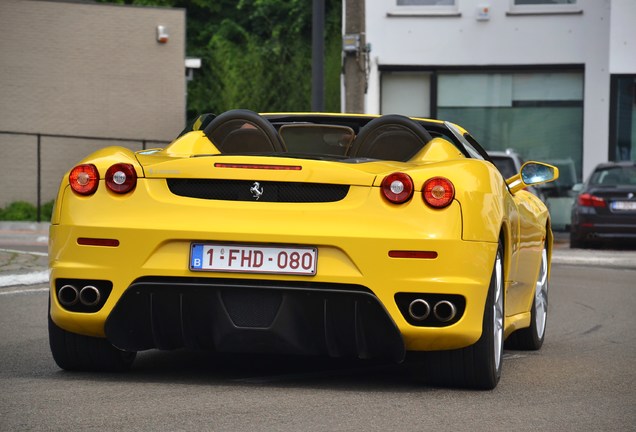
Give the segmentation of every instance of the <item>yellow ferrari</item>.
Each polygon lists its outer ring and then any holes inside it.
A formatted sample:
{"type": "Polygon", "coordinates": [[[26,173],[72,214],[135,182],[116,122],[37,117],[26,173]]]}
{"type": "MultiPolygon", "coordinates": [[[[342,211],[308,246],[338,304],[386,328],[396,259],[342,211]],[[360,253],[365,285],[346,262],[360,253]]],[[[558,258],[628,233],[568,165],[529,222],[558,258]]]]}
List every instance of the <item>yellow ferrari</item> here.
{"type": "Polygon", "coordinates": [[[514,177],[504,179],[479,145],[463,128],[448,122],[392,115],[381,116],[313,113],[258,113],[235,109],[218,115],[200,116],[167,147],[136,152],[113,146],[93,153],[70,170],[61,183],[50,227],[50,296],[49,329],[50,348],[57,365],[66,370],[123,370],[130,367],[138,350],[208,349],[220,352],[278,353],[339,357],[384,358],[401,363],[407,356],[420,358],[421,377],[431,384],[490,389],[500,380],[504,341],[519,349],[539,350],[545,336],[552,236],[547,206],[523,188],[557,179],[558,169],[546,164],[528,161],[514,177]]]}

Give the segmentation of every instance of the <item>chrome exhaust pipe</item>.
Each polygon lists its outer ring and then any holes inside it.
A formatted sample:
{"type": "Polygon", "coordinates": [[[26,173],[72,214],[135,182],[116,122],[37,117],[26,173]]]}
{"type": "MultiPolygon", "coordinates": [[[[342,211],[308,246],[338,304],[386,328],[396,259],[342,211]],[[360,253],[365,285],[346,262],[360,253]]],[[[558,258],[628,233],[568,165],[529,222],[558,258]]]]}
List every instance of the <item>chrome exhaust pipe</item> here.
{"type": "Polygon", "coordinates": [[[101,298],[101,294],[99,290],[95,287],[91,285],[87,285],[82,288],[79,293],[79,299],[82,304],[86,306],[94,306],[100,303],[101,298]]]}
{"type": "Polygon", "coordinates": [[[454,304],[447,300],[443,300],[436,303],[433,309],[433,313],[436,319],[442,322],[448,322],[452,320],[457,315],[457,310],[454,304]]]}
{"type": "Polygon", "coordinates": [[[430,314],[431,310],[430,306],[428,302],[422,299],[414,299],[409,305],[408,310],[409,316],[413,319],[417,321],[422,321],[426,319],[430,314]]]}
{"type": "Polygon", "coordinates": [[[79,298],[79,293],[78,289],[74,286],[70,285],[63,285],[59,290],[57,294],[59,302],[64,306],[69,307],[74,305],[78,302],[79,298]]]}

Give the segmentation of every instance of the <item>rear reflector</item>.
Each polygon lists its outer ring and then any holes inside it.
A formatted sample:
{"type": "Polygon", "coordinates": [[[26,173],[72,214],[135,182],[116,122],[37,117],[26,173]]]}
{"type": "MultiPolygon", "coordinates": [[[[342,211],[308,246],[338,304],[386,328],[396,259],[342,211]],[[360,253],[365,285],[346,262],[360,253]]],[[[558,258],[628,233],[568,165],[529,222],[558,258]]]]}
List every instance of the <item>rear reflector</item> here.
{"type": "Polygon", "coordinates": [[[119,240],[115,239],[90,238],[84,238],[82,237],[77,239],[77,243],[80,245],[99,246],[112,247],[116,247],[120,245],[119,240]]]}
{"type": "Polygon", "coordinates": [[[216,163],[213,165],[217,168],[226,168],[249,169],[277,170],[302,170],[302,166],[280,165],[275,165],[253,164],[242,164],[220,163],[216,163]]]}
{"type": "Polygon", "coordinates": [[[422,259],[434,259],[438,257],[438,253],[434,251],[417,251],[397,250],[389,251],[389,257],[394,258],[401,258],[422,259]]]}

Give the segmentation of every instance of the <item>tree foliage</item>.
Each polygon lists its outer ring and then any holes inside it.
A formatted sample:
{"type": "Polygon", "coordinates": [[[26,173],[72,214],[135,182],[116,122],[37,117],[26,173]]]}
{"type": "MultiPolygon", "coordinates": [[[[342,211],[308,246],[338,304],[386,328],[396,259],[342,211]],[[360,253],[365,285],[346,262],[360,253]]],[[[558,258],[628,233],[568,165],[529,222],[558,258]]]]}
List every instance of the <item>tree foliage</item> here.
{"type": "MultiPolygon", "coordinates": [[[[188,83],[188,117],[204,112],[220,112],[234,108],[245,108],[257,111],[308,111],[311,107],[311,48],[312,0],[100,0],[112,3],[177,7],[186,9],[187,21],[187,56],[202,58],[202,68],[196,71],[194,79],[188,83]]],[[[327,111],[340,111],[341,31],[341,0],[325,0],[325,107],[327,111]]]]}

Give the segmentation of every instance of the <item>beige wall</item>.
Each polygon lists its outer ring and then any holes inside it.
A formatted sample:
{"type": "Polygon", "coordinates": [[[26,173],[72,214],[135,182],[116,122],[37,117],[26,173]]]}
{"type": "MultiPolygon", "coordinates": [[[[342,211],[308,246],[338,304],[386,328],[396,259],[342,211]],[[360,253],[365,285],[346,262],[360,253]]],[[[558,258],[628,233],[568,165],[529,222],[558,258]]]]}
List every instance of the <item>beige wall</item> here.
{"type": "MultiPolygon", "coordinates": [[[[98,141],[41,137],[42,203],[54,198],[61,176],[79,160],[97,148],[109,145],[121,145],[137,150],[141,148],[141,140],[170,140],[183,128],[185,121],[185,11],[181,9],[74,3],[61,1],[1,0],[0,5],[0,131],[87,136],[106,138],[130,138],[130,142],[98,141]],[[170,38],[167,44],[159,44],[156,39],[157,25],[167,26],[170,38]]],[[[37,138],[0,134],[0,207],[16,200],[36,201],[37,138]]]]}

